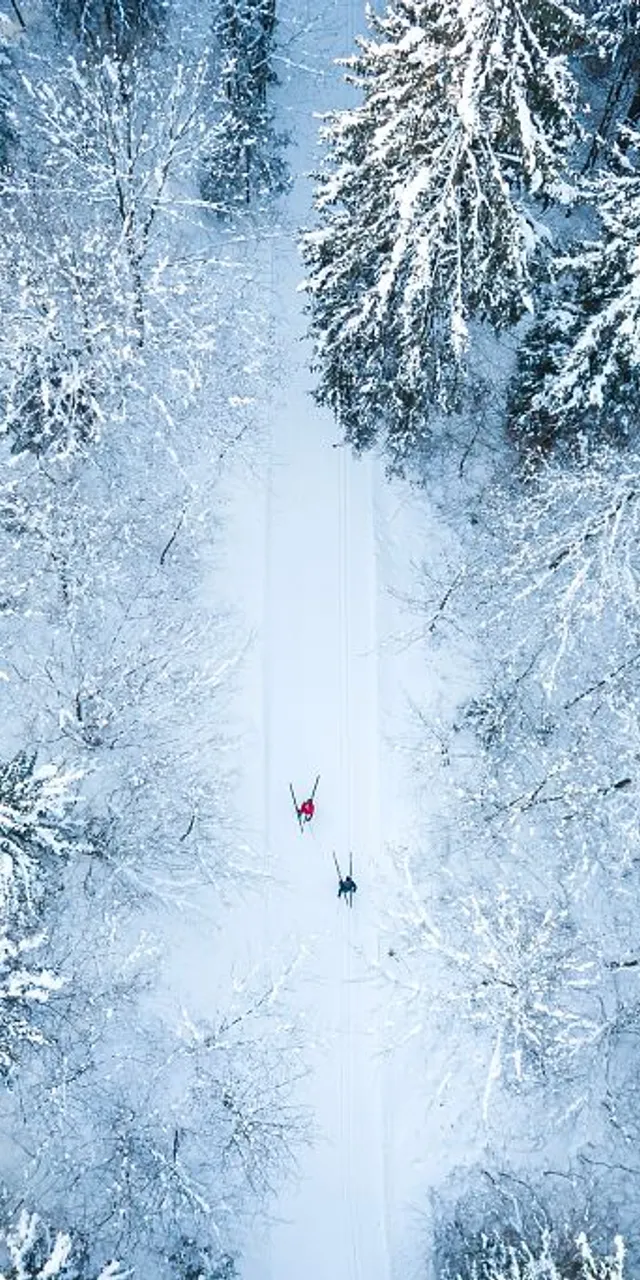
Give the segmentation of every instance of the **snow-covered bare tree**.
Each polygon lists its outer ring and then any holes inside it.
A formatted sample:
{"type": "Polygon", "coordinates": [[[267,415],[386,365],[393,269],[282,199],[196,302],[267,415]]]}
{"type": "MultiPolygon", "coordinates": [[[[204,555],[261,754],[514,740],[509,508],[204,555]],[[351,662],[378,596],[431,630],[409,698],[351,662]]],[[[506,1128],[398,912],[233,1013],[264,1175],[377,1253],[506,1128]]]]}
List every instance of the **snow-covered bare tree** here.
{"type": "Polygon", "coordinates": [[[142,1008],[132,1012],[125,985],[110,974],[141,894],[157,893],[171,907],[189,897],[205,912],[218,898],[202,891],[252,856],[230,833],[223,686],[246,650],[247,636],[227,627],[204,584],[217,517],[215,491],[222,458],[253,422],[252,404],[263,356],[249,251],[241,281],[227,231],[198,224],[200,160],[208,137],[209,57],[129,37],[130,14],[151,10],[124,2],[122,31],[103,39],[104,5],[63,5],[87,47],[67,60],[69,43],[35,31],[17,53],[24,137],[17,163],[0,181],[3,227],[0,269],[4,481],[0,506],[2,530],[3,715],[13,740],[39,743],[39,758],[69,761],[67,772],[41,769],[25,757],[22,790],[8,765],[0,773],[0,866],[17,908],[0,943],[0,1069],[13,1074],[12,1091],[2,1092],[2,1128],[16,1143],[6,1163],[20,1172],[16,1204],[33,1203],[50,1222],[69,1222],[72,1237],[90,1241],[91,1257],[81,1275],[93,1277],[117,1249],[100,1249],[99,1238],[130,1238],[142,1274],[152,1250],[156,1275],[229,1280],[234,1272],[232,1241],[218,1236],[241,1205],[260,1196],[288,1161],[295,1118],[284,1100],[293,1058],[267,1052],[265,1027],[235,1046],[193,1043],[167,1035],[154,1057],[142,1008]],[[70,781],[81,773],[84,844],[72,821],[70,781]],[[21,905],[30,890],[33,909],[44,894],[38,934],[21,905]]]}
{"type": "Polygon", "coordinates": [[[83,449],[97,438],[105,421],[122,415],[129,384],[141,367],[131,302],[107,237],[94,226],[86,236],[63,218],[58,221],[53,251],[51,230],[39,218],[21,212],[21,216],[7,215],[7,233],[0,245],[3,304],[7,323],[3,335],[3,429],[10,441],[13,454],[27,451],[36,455],[52,452],[63,454],[83,449]]]}
{"type": "Polygon", "coordinates": [[[21,168],[5,178],[2,200],[7,229],[2,245],[4,424],[16,450],[67,452],[97,438],[106,420],[124,421],[132,401],[143,409],[152,402],[170,417],[201,388],[224,323],[218,314],[219,270],[211,246],[188,246],[187,220],[194,208],[193,185],[208,132],[204,107],[206,60],[177,52],[168,61],[157,54],[123,63],[106,54],[98,63],[70,61],[62,67],[28,63],[22,74],[22,115],[28,140],[21,151],[21,168]]]}
{"type": "MultiPolygon", "coordinates": [[[[416,1003],[454,990],[468,1019],[487,1027],[494,1016],[494,1057],[487,1081],[535,1075],[581,1083],[581,1094],[604,1087],[594,1061],[607,1065],[622,1029],[638,1025],[634,908],[640,853],[640,827],[637,814],[639,690],[636,479],[638,464],[634,454],[603,450],[580,466],[549,462],[526,484],[511,483],[482,497],[490,516],[475,523],[469,541],[474,553],[450,610],[455,635],[474,636],[477,689],[454,709],[451,726],[438,725],[439,740],[430,751],[434,771],[424,784],[440,798],[442,819],[432,825],[444,878],[440,894],[430,883],[432,861],[415,851],[405,902],[413,901],[414,927],[391,947],[406,967],[394,960],[389,972],[403,974],[416,1003]]],[[[424,741],[418,768],[425,773],[424,741]]]]}
{"type": "Polygon", "coordinates": [[[579,1232],[572,1241],[546,1229],[529,1237],[512,1228],[502,1232],[490,1231],[460,1236],[459,1224],[451,1250],[454,1255],[450,1260],[444,1257],[438,1272],[439,1280],[561,1280],[569,1275],[575,1280],[625,1280],[625,1246],[621,1237],[615,1236],[611,1253],[605,1254],[593,1246],[585,1232],[579,1232]]]}
{"type": "Polygon", "coordinates": [[[203,198],[222,216],[283,192],[288,186],[288,170],[283,153],[288,138],[276,130],[274,109],[269,99],[269,88],[278,81],[272,66],[276,23],[276,0],[218,0],[214,21],[214,106],[215,122],[202,168],[201,187],[203,198]]]}
{"type": "Polygon", "coordinates": [[[59,1205],[91,1245],[89,1261],[94,1268],[99,1257],[125,1254],[132,1267],[153,1262],[155,1276],[174,1280],[177,1257],[207,1260],[206,1280],[231,1280],[240,1218],[266,1198],[294,1163],[296,1150],[307,1134],[307,1120],[294,1098],[294,1087],[302,1068],[299,1036],[279,995],[285,973],[256,990],[254,975],[245,986],[238,981],[235,997],[222,996],[227,1009],[206,1024],[183,1011],[177,1030],[164,1026],[142,1009],[106,990],[100,998],[88,986],[80,1023],[72,1008],[56,1044],[39,1061],[40,1072],[22,1084],[20,1113],[13,1127],[21,1144],[32,1152],[23,1173],[22,1194],[28,1199],[38,1190],[40,1210],[52,1218],[59,1205]]]}
{"type": "Polygon", "coordinates": [[[560,1080],[581,1068],[581,1058],[597,1049],[608,1026],[603,1004],[600,966],[571,919],[560,893],[544,902],[528,892],[511,891],[502,885],[476,893],[461,885],[458,896],[450,891],[446,903],[427,902],[412,870],[405,864],[404,906],[396,914],[392,953],[403,957],[403,970],[389,969],[394,981],[405,984],[415,1012],[418,1001],[445,1013],[482,1030],[487,1037],[484,1110],[487,1115],[492,1092],[498,1082],[517,1088],[555,1076],[560,1080]]]}
{"type": "Polygon", "coordinates": [[[427,419],[433,408],[453,409],[461,403],[472,321],[486,321],[498,331],[512,324],[533,308],[532,293],[546,232],[537,219],[534,201],[553,199],[577,133],[578,92],[567,58],[582,37],[583,21],[571,5],[542,2],[524,10],[509,0],[477,0],[465,6],[420,0],[393,0],[382,17],[368,14],[374,38],[359,40],[359,54],[346,61],[347,78],[364,96],[360,106],[330,115],[323,131],[327,152],[316,195],[320,226],[304,235],[303,243],[319,400],[332,408],[348,439],[361,449],[377,438],[385,440],[393,456],[401,459],[427,432],[427,419]]]}
{"type": "Polygon", "coordinates": [[[506,610],[511,609],[516,627],[524,613],[538,619],[537,633],[542,649],[539,666],[544,686],[550,693],[561,673],[568,692],[577,701],[589,696],[589,675],[593,675],[592,696],[600,693],[634,670],[638,615],[640,604],[637,582],[640,516],[637,481],[640,462],[634,453],[601,448],[570,468],[556,459],[543,468],[518,496],[508,492],[496,500],[505,537],[504,572],[507,600],[506,610]],[[599,665],[589,671],[590,650],[599,665]]]}
{"type": "MultiPolygon", "coordinates": [[[[640,178],[636,161],[617,172],[606,173],[588,186],[602,225],[601,238],[582,241],[556,263],[560,283],[525,340],[511,392],[508,414],[510,431],[526,451],[545,452],[558,441],[579,450],[581,442],[608,439],[625,442],[635,439],[640,335],[638,236],[640,225],[640,178]]],[[[637,156],[640,136],[634,136],[634,152],[637,156]]]]}
{"type": "Polygon", "coordinates": [[[634,1272],[634,1242],[630,1216],[607,1193],[607,1170],[603,1183],[594,1186],[590,1178],[564,1176],[558,1180],[546,1168],[542,1176],[523,1161],[515,1166],[499,1157],[474,1166],[456,1167],[433,1199],[434,1221],[432,1255],[433,1274],[441,1280],[526,1280],[619,1280],[634,1272]]]}
{"type": "Polygon", "coordinates": [[[484,686],[466,705],[457,728],[459,742],[467,725],[483,752],[473,777],[457,780],[471,806],[461,820],[484,829],[491,840],[517,841],[519,858],[583,887],[592,876],[600,883],[601,900],[585,921],[598,950],[612,960],[625,951],[625,929],[610,919],[597,942],[592,931],[597,920],[603,923],[609,905],[624,913],[623,902],[636,875],[640,844],[636,794],[637,783],[639,688],[637,561],[638,557],[637,462],[634,454],[602,449],[581,465],[568,466],[555,459],[518,492],[514,486],[495,500],[490,546],[491,565],[477,579],[481,642],[491,645],[491,665],[485,665],[484,686]],[[539,849],[545,848],[544,864],[539,864],[539,849]]]}
{"type": "Polygon", "coordinates": [[[231,814],[229,748],[232,736],[224,727],[231,688],[249,643],[243,630],[202,597],[200,549],[213,520],[211,472],[201,463],[210,438],[206,430],[199,438],[192,420],[174,446],[166,424],[148,417],[141,440],[132,435],[96,443],[88,465],[49,460],[42,471],[21,458],[14,467],[21,481],[5,494],[3,575],[16,585],[10,595],[12,615],[5,628],[7,675],[3,688],[6,706],[17,705],[45,750],[63,755],[84,776],[84,820],[90,827],[93,890],[101,875],[116,876],[127,895],[155,891],[175,899],[196,895],[203,876],[219,883],[249,872],[250,853],[238,840],[231,814]]]}

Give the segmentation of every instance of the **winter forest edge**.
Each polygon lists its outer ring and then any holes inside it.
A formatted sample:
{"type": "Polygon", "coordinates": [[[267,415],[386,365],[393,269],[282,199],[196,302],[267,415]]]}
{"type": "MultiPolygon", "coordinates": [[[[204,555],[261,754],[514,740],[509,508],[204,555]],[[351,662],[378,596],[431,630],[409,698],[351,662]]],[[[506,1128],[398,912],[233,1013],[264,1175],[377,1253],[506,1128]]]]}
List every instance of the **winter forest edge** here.
{"type": "Polygon", "coordinates": [[[287,378],[287,336],[273,305],[273,244],[291,246],[306,318],[314,401],[332,415],[339,452],[374,459],[379,490],[410,506],[413,540],[398,547],[402,573],[382,581],[395,618],[380,655],[388,683],[402,684],[402,715],[383,745],[404,781],[405,818],[380,831],[389,857],[379,885],[360,879],[354,915],[367,894],[375,912],[377,956],[366,958],[388,1060],[408,1041],[423,1073],[403,1105],[417,1115],[459,1091],[459,1138],[419,1176],[421,1224],[378,1273],[444,1280],[618,1280],[639,1274],[640,949],[635,930],[640,892],[638,566],[640,452],[634,429],[640,360],[640,8],[633,1],[391,0],[358,14],[350,48],[337,18],[352,2],[332,0],[325,14],[304,0],[10,0],[0,14],[1,384],[2,388],[0,876],[1,1278],[229,1280],[242,1277],[246,1238],[286,1189],[318,1135],[298,1088],[308,1069],[305,1035],[288,995],[300,957],[283,956],[229,975],[212,957],[213,1014],[201,1012],[176,980],[171,937],[209,927],[264,889],[265,872],[242,814],[243,732],[236,706],[256,639],[220,586],[229,535],[229,477],[239,470],[260,478],[269,446],[265,424],[287,378]],[[292,195],[310,167],[298,133],[314,134],[313,206],[301,222],[292,195]],[[426,1066],[445,1043],[447,1070],[430,1090],[426,1066]]]}

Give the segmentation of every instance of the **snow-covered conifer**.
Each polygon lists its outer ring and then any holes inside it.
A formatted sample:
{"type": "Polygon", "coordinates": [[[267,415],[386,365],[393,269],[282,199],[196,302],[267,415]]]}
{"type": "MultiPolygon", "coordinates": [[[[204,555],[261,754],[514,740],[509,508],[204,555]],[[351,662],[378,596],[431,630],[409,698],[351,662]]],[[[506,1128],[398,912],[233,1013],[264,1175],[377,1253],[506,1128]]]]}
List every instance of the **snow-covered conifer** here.
{"type": "Polygon", "coordinates": [[[595,10],[590,13],[589,30],[589,44],[597,54],[596,69],[604,79],[607,91],[599,113],[585,162],[585,169],[593,168],[604,155],[610,160],[610,148],[621,126],[627,127],[636,124],[640,111],[640,7],[636,0],[603,0],[602,4],[596,1],[595,10]]]}
{"type": "Polygon", "coordinates": [[[368,15],[374,38],[359,40],[359,53],[347,61],[348,78],[364,96],[358,107],[330,115],[323,131],[328,153],[315,195],[320,225],[302,239],[320,400],[332,408],[350,441],[362,448],[381,435],[400,458],[425,431],[425,418],[434,404],[449,410],[458,404],[466,366],[470,320],[487,321],[498,330],[515,322],[531,308],[535,266],[543,236],[528,197],[551,198],[577,133],[577,90],[566,57],[581,37],[582,21],[569,3],[535,3],[524,11],[510,0],[472,0],[464,5],[418,0],[393,0],[383,16],[368,15]]]}
{"type": "Polygon", "coordinates": [[[37,952],[45,940],[43,935],[31,935],[14,942],[2,931],[0,935],[0,1077],[8,1077],[18,1064],[22,1050],[26,1045],[41,1046],[46,1043],[47,1037],[42,1027],[41,1009],[64,984],[64,978],[49,969],[32,967],[28,959],[29,953],[37,952]]]}
{"type": "Polygon", "coordinates": [[[597,38],[601,47],[612,59],[622,51],[631,52],[631,47],[635,45],[635,55],[639,54],[640,28],[640,7],[637,0],[600,0],[590,18],[590,23],[593,35],[597,38]]]}
{"type": "Polygon", "coordinates": [[[150,43],[161,35],[167,15],[167,0],[51,0],[55,8],[55,15],[60,25],[69,27],[91,55],[99,57],[107,53],[122,61],[128,58],[142,46],[150,43]]]}
{"type": "Polygon", "coordinates": [[[53,765],[36,766],[36,752],[22,751],[9,762],[0,764],[0,919],[11,927],[18,917],[28,921],[36,920],[42,908],[46,890],[51,888],[52,876],[81,840],[69,820],[75,776],[53,765]]]}
{"type": "Polygon", "coordinates": [[[45,940],[44,934],[33,932],[37,923],[47,913],[48,897],[58,887],[60,866],[79,839],[69,821],[73,777],[52,765],[37,767],[35,753],[20,752],[11,762],[0,765],[0,1075],[8,1076],[17,1064],[23,1045],[43,1045],[47,1038],[42,1028],[41,1008],[63,984],[63,977],[48,968],[34,967],[32,956],[40,951],[45,940]]]}
{"type": "Polygon", "coordinates": [[[288,172],[282,151],[288,139],[276,131],[274,111],[268,97],[269,87],[277,82],[273,66],[273,49],[276,20],[276,0],[219,0],[214,22],[217,88],[216,119],[203,165],[201,188],[204,199],[222,215],[285,190],[288,183],[288,172]]]}
{"type": "Polygon", "coordinates": [[[16,118],[12,105],[13,88],[9,87],[13,79],[13,68],[11,58],[5,48],[0,48],[0,171],[6,171],[9,165],[17,143],[16,118]]]}
{"type": "Polygon", "coordinates": [[[169,1260],[183,1280],[236,1280],[238,1273],[234,1258],[228,1254],[221,1254],[220,1250],[204,1244],[193,1238],[183,1236],[178,1239],[169,1256],[169,1260]]]}
{"type": "MultiPolygon", "coordinates": [[[[618,172],[605,174],[589,187],[603,226],[600,238],[582,242],[556,263],[560,278],[558,294],[552,297],[524,342],[510,396],[509,417],[510,430],[526,449],[543,450],[558,440],[574,445],[585,439],[596,440],[606,438],[627,441],[636,435],[638,389],[640,385],[640,257],[637,250],[640,231],[640,174],[637,163],[618,172]]],[[[636,154],[640,137],[633,138],[636,154]]]]}
{"type": "Polygon", "coordinates": [[[112,1261],[101,1268],[98,1275],[87,1268],[85,1244],[66,1231],[53,1231],[39,1215],[23,1209],[16,1221],[5,1228],[0,1227],[0,1248],[5,1255],[6,1261],[0,1258],[0,1280],[90,1280],[123,1280],[131,1273],[122,1269],[118,1262],[112,1261]]]}

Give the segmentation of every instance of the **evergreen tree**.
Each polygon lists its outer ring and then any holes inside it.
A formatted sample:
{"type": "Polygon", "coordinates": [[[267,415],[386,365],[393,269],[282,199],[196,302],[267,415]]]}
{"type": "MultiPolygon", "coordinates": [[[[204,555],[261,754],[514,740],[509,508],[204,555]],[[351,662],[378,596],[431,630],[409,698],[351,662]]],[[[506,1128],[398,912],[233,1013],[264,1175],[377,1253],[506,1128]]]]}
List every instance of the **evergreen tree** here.
{"type": "Polygon", "coordinates": [[[42,1027],[41,1007],[64,985],[64,979],[48,968],[33,968],[28,958],[29,953],[39,950],[45,940],[44,936],[31,934],[14,941],[0,928],[0,1078],[8,1078],[14,1070],[25,1045],[40,1046],[48,1042],[42,1027]]]}
{"type": "Polygon", "coordinates": [[[401,458],[423,434],[430,406],[453,409],[460,403],[471,320],[487,321],[498,330],[514,323],[532,306],[531,295],[542,236],[527,198],[552,198],[576,133],[577,90],[566,59],[581,38],[582,22],[570,5],[549,0],[529,4],[526,15],[513,0],[476,0],[465,6],[428,0],[392,0],[384,16],[368,15],[375,38],[359,41],[360,52],[346,63],[349,79],[364,95],[360,107],[331,114],[323,131],[328,153],[315,198],[321,225],[303,238],[319,384],[316,397],[333,409],[348,439],[361,449],[383,434],[393,454],[401,458]]]}
{"type": "MultiPolygon", "coordinates": [[[[636,434],[638,392],[640,387],[640,261],[637,250],[640,231],[640,174],[636,163],[599,179],[589,187],[602,222],[601,238],[581,243],[558,263],[559,285],[557,296],[550,300],[523,345],[510,396],[508,413],[511,432],[527,449],[542,450],[561,440],[573,445],[587,439],[625,441],[636,434]]],[[[635,137],[635,148],[640,144],[640,135],[635,137]]]]}
{"type": "Polygon", "coordinates": [[[174,1274],[182,1280],[237,1280],[238,1274],[234,1258],[192,1238],[182,1236],[168,1259],[174,1268],[174,1274]]]}
{"type": "Polygon", "coordinates": [[[640,6],[637,0],[605,0],[597,5],[591,19],[592,28],[598,39],[600,46],[613,58],[624,48],[634,44],[637,48],[640,37],[640,6]]]}
{"type": "MultiPolygon", "coordinates": [[[[23,1209],[16,1221],[0,1231],[0,1247],[5,1255],[6,1261],[0,1261],[0,1280],[64,1280],[84,1280],[93,1274],[86,1265],[86,1251],[83,1242],[75,1240],[68,1232],[52,1230],[39,1215],[23,1209]]],[[[102,1268],[97,1280],[123,1280],[130,1272],[122,1271],[119,1263],[111,1261],[102,1268]]]]}
{"type": "Polygon", "coordinates": [[[61,28],[68,27],[91,55],[100,57],[106,54],[122,62],[129,60],[140,47],[157,41],[163,30],[167,15],[167,0],[54,0],[56,18],[61,28]]]}
{"type": "Polygon", "coordinates": [[[0,764],[0,919],[11,926],[21,917],[32,923],[41,913],[46,892],[52,888],[52,880],[72,850],[82,847],[82,841],[69,822],[71,802],[70,790],[75,777],[52,765],[36,768],[36,753],[22,751],[7,763],[0,764]]]}
{"type": "Polygon", "coordinates": [[[12,102],[13,93],[9,86],[14,77],[14,71],[12,62],[5,48],[0,48],[0,172],[6,172],[9,168],[18,140],[15,127],[16,123],[16,117],[12,102]]]}
{"type": "Polygon", "coordinates": [[[640,115],[640,6],[637,0],[607,0],[597,6],[591,20],[591,39],[604,63],[605,74],[608,85],[606,97],[585,163],[585,169],[592,168],[599,158],[603,148],[613,139],[620,124],[633,125],[640,115]]]}
{"type": "Polygon", "coordinates": [[[212,135],[210,148],[204,162],[201,183],[202,197],[223,215],[236,208],[284,191],[288,184],[288,171],[282,152],[288,138],[276,132],[273,109],[268,99],[268,89],[278,81],[271,63],[276,22],[274,0],[221,0],[214,24],[218,88],[217,118],[212,135]]]}

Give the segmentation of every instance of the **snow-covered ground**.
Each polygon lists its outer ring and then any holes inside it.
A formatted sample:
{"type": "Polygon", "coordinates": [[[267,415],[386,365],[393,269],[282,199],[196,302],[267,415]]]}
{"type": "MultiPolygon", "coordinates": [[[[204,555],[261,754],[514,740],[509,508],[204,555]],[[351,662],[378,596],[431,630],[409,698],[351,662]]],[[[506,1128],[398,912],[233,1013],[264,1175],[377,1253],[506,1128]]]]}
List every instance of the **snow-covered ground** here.
{"type": "Polygon", "coordinates": [[[356,462],[344,448],[333,448],[336,437],[330,417],[313,407],[307,347],[298,341],[303,329],[301,298],[296,292],[300,269],[293,237],[283,237],[272,244],[272,274],[277,340],[285,354],[284,381],[271,409],[264,477],[240,486],[229,544],[236,549],[231,562],[243,609],[257,637],[246,722],[253,722],[256,739],[245,782],[255,839],[262,844],[269,881],[259,904],[247,904],[247,920],[236,927],[256,929],[256,953],[265,958],[303,953],[286,998],[302,1024],[309,1072],[300,1089],[301,1100],[311,1110],[313,1139],[300,1155],[299,1181],[286,1183],[265,1228],[258,1229],[242,1266],[246,1280],[307,1276],[311,1280],[327,1277],[388,1276],[387,1226],[385,1066],[371,963],[378,958],[377,904],[373,892],[385,855],[380,823],[377,612],[378,608],[373,495],[375,470],[371,458],[356,462]],[[300,835],[289,793],[290,781],[302,799],[319,773],[320,777],[314,826],[300,835]],[[352,852],[358,892],[352,911],[338,898],[332,851],[345,870],[352,852]],[[247,570],[247,557],[260,571],[247,570]]]}

